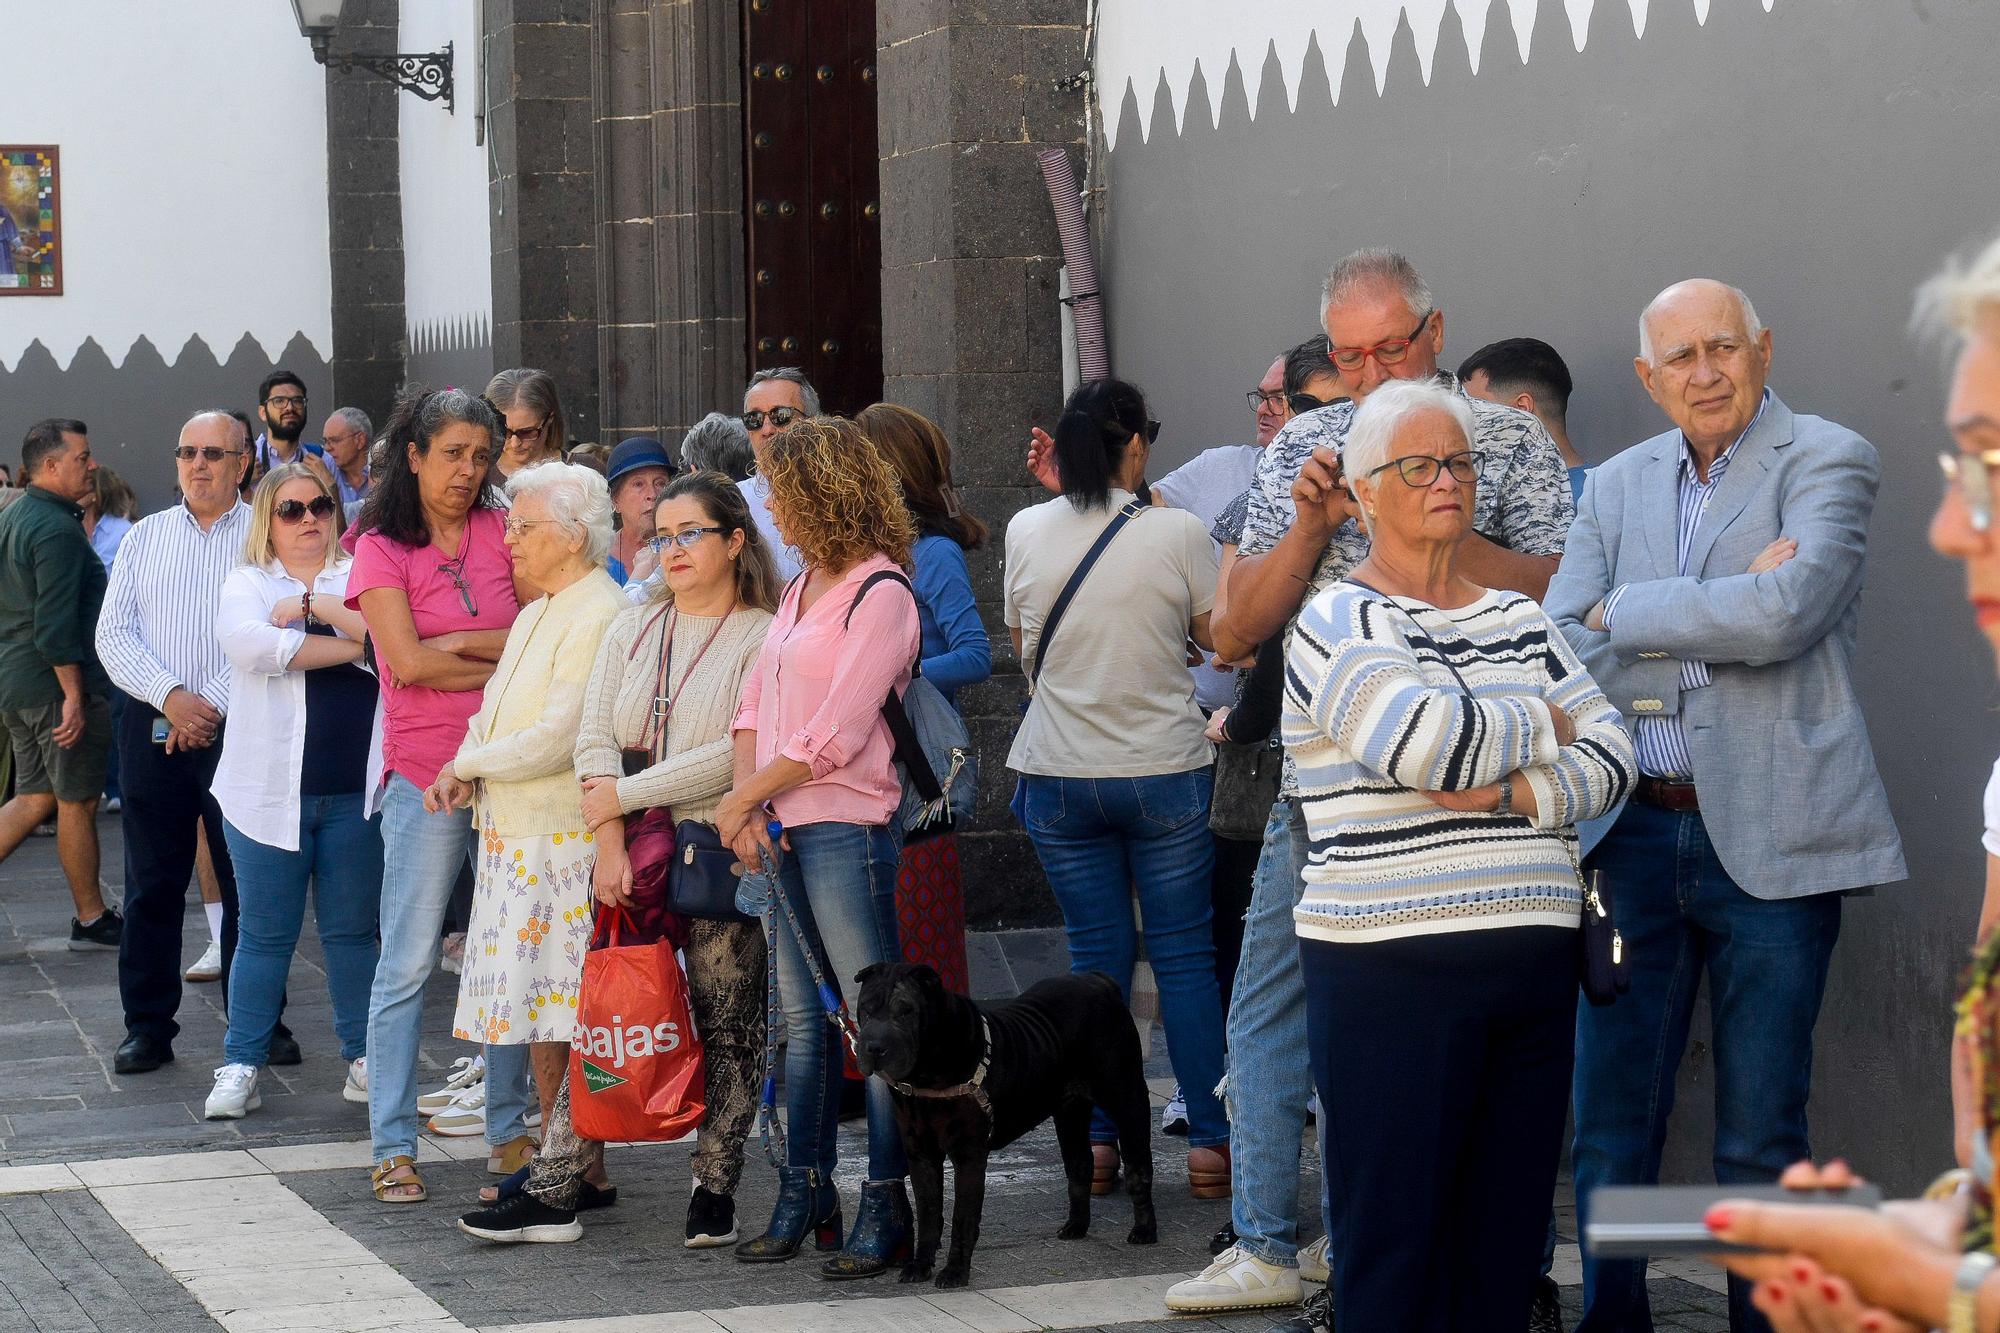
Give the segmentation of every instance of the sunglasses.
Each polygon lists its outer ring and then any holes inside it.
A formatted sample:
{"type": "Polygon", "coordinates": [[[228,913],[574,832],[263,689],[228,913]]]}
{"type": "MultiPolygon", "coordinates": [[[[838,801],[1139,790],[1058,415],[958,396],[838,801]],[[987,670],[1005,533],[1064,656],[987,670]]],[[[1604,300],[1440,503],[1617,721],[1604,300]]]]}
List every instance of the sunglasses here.
{"type": "Polygon", "coordinates": [[[517,439],[524,443],[532,443],[540,441],[550,419],[546,416],[542,421],[532,426],[520,428],[503,427],[503,434],[507,441],[511,442],[517,439]]]}
{"type": "Polygon", "coordinates": [[[703,526],[690,528],[674,533],[662,533],[643,543],[656,554],[662,553],[669,544],[679,545],[683,549],[692,549],[705,534],[725,535],[731,530],[720,526],[703,526]]]}
{"type": "Polygon", "coordinates": [[[205,447],[185,446],[177,446],[173,452],[175,458],[181,461],[193,461],[197,456],[210,463],[218,463],[229,457],[237,456],[243,451],[209,446],[205,447]]]}
{"type": "Polygon", "coordinates": [[[334,514],[337,505],[331,498],[321,495],[308,502],[302,502],[294,499],[281,501],[274,506],[273,514],[276,519],[287,524],[298,524],[308,513],[317,519],[326,520],[334,514]]]}
{"type": "Polygon", "coordinates": [[[767,412],[760,410],[750,410],[742,413],[740,419],[748,430],[755,431],[763,428],[767,420],[776,428],[782,429],[807,416],[803,410],[781,405],[767,412]]]}

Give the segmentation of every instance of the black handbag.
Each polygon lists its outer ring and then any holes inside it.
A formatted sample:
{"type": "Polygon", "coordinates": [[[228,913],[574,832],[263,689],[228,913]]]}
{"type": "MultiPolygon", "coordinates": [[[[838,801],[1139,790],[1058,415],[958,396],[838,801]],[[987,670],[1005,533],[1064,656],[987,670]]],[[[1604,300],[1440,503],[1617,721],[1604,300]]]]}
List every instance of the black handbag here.
{"type": "Polygon", "coordinates": [[[668,907],[684,917],[749,923],[754,920],[735,909],[738,881],[743,869],[732,850],[724,844],[716,827],[703,821],[681,820],[675,824],[675,849],[668,876],[668,907]]]}
{"type": "Polygon", "coordinates": [[[1594,1006],[1607,1006],[1630,989],[1631,964],[1621,935],[1616,926],[1609,886],[1601,869],[1593,869],[1586,874],[1579,872],[1583,886],[1584,904],[1580,937],[1580,979],[1585,998],[1594,1006]]]}

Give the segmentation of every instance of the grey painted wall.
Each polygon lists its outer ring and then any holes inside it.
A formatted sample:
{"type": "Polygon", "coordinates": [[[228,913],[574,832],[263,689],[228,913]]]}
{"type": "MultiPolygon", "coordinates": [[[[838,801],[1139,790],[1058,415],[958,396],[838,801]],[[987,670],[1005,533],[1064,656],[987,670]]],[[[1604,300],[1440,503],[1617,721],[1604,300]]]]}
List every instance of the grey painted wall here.
{"type": "MultiPolygon", "coordinates": [[[[1203,87],[1178,136],[1164,95],[1143,143],[1134,98],[1105,111],[1127,118],[1109,160],[1110,204],[1104,244],[1115,371],[1148,386],[1166,430],[1163,463],[1209,443],[1248,438],[1242,395],[1276,351],[1313,326],[1324,265],[1360,244],[1394,244],[1417,260],[1447,311],[1447,363],[1502,335],[1540,335],[1565,352],[1579,382],[1571,429],[1584,453],[1600,459],[1665,427],[1631,373],[1637,311],[1666,282],[1702,273],[1744,285],[1775,332],[1774,385],[1795,409],[1829,416],[1863,431],[1884,455],[1862,627],[1864,707],[1913,867],[1911,881],[1849,902],[1817,1050],[1814,1144],[1906,1189],[1948,1162],[1948,1008],[1973,925],[1981,886],[1980,791],[1999,744],[1992,658],[1970,624],[1956,573],[1925,547],[1925,527],[1935,501],[1944,365],[1904,336],[1912,289],[1946,253],[2000,224],[2000,185],[1977,148],[2000,140],[1991,58],[2000,47],[2000,7],[1968,0],[1920,3],[1718,0],[1703,27],[1684,0],[1654,0],[1643,40],[1634,37],[1625,5],[1600,2],[1580,54],[1557,4],[1543,3],[1526,68],[1496,3],[1479,73],[1472,75],[1456,15],[1448,13],[1428,87],[1407,25],[1398,30],[1383,94],[1359,49],[1309,53],[1295,113],[1270,62],[1253,123],[1237,72],[1203,87]],[[1325,62],[1347,61],[1342,104],[1332,106],[1325,62]]],[[[1669,1170],[1705,1174],[1712,1065],[1700,1030],[1680,1077],[1682,1113],[1669,1170]]]]}

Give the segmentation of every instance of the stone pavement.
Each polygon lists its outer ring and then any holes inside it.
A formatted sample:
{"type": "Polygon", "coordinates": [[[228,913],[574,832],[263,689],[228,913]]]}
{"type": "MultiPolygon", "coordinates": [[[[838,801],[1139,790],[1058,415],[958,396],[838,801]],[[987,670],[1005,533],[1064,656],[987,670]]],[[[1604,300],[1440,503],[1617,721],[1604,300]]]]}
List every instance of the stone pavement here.
{"type": "MultiPolygon", "coordinates": [[[[367,1195],[366,1109],[345,1102],[316,941],[307,938],[292,971],[288,1020],[306,1052],[303,1066],[266,1071],[263,1109],[238,1122],[203,1122],[200,1108],[219,1057],[222,1023],[215,986],[187,987],[176,1063],[151,1075],[121,1079],[108,1071],[121,1031],[114,956],[66,951],[68,906],[49,840],[33,840],[0,868],[0,989],[11,1001],[0,1025],[0,1331],[295,1329],[525,1333],[862,1333],[1011,1333],[1039,1328],[1264,1332],[1269,1315],[1173,1320],[1158,1301],[1164,1287],[1205,1265],[1207,1237],[1227,1220],[1227,1203],[1188,1197],[1182,1142],[1158,1137],[1160,1244],[1142,1248],[1122,1244],[1130,1213],[1121,1195],[1097,1201],[1090,1239],[1056,1242],[1064,1191],[1052,1135],[1042,1130],[995,1159],[971,1291],[947,1293],[885,1281],[840,1287],[820,1282],[810,1261],[750,1269],[721,1252],[689,1253],[678,1245],[688,1188],[687,1144],[615,1146],[608,1153],[620,1204],[586,1217],[587,1236],[576,1245],[499,1247],[477,1245],[449,1225],[486,1177],[481,1139],[426,1139],[422,1153],[431,1202],[383,1207],[367,1195]]],[[[974,991],[1002,996],[1065,965],[1059,933],[1020,931],[973,940],[974,991]]],[[[1727,1328],[1715,1271],[1695,1264],[1654,1270],[1656,1327],[1689,1331],[1727,1328]]],[[[429,991],[422,1057],[435,1081],[468,1048],[448,1035],[453,977],[439,973],[429,991]]],[[[740,1217],[754,1230],[769,1210],[776,1179],[754,1145],[739,1194],[740,1217]]],[[[1579,1292],[1573,1218],[1563,1210],[1557,1273],[1573,1321],[1579,1292]]],[[[843,1129],[841,1186],[851,1208],[864,1149],[857,1124],[843,1129]]],[[[104,819],[106,877],[115,887],[122,863],[116,816],[104,819]]],[[[185,956],[198,954],[206,929],[191,892],[185,956]]],[[[1150,1066],[1157,1102],[1171,1084],[1157,1032],[1150,1066]]],[[[1318,1193],[1316,1153],[1304,1144],[1302,1198],[1318,1193]]]]}

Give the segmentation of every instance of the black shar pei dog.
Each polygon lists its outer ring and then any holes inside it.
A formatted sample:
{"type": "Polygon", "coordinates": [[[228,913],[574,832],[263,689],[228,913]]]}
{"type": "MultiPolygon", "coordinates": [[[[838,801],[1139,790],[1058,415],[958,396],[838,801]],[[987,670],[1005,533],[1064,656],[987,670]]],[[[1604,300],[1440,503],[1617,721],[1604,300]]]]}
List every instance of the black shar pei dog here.
{"type": "Polygon", "coordinates": [[[1128,1244],[1153,1244],[1158,1236],[1152,1196],[1151,1111],[1137,1032],[1117,984],[1100,972],[1043,980],[1012,1001],[985,1008],[947,989],[928,965],[873,964],[859,973],[857,1062],[865,1074],[881,1074],[893,1088],[895,1113],[909,1162],[917,1235],[900,1281],[914,1282],[931,1276],[943,1230],[943,1166],[948,1157],[956,1174],[951,1246],[935,1284],[942,1289],[965,1286],[979,1231],[988,1156],[1053,1116],[1068,1188],[1068,1216],[1057,1236],[1078,1239],[1088,1232],[1092,1178],[1090,1127],[1093,1105],[1102,1107],[1115,1125],[1134,1216],[1128,1244]]]}

